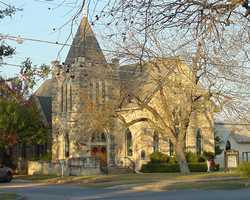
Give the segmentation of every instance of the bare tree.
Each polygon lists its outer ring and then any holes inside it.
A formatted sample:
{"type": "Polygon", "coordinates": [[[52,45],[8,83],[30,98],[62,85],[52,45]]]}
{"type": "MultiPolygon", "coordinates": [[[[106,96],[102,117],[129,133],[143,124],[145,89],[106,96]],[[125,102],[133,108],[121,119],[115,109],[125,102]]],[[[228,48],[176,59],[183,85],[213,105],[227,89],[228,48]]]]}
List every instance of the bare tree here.
{"type": "Polygon", "coordinates": [[[178,1],[174,0],[170,1],[146,0],[138,1],[108,0],[102,10],[97,12],[95,20],[106,25],[109,33],[105,37],[112,41],[111,45],[117,47],[115,56],[121,58],[124,63],[136,63],[135,74],[139,76],[122,91],[122,103],[124,98],[128,99],[143,112],[132,120],[129,116],[133,111],[123,110],[123,103],[115,114],[128,126],[145,120],[164,137],[170,138],[175,145],[177,157],[180,164],[181,171],[185,173],[189,172],[184,153],[184,140],[193,117],[199,112],[205,114],[209,123],[213,126],[213,110],[224,111],[225,115],[239,119],[244,117],[247,104],[247,91],[249,84],[249,71],[248,67],[250,57],[249,52],[249,0],[235,1],[198,1],[190,0],[178,1]]]}

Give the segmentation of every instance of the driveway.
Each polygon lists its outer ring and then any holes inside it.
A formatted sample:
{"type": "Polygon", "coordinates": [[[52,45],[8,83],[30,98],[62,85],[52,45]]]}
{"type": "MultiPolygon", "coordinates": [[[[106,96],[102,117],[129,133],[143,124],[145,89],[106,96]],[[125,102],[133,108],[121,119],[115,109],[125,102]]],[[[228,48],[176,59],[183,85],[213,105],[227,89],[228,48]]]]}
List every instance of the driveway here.
{"type": "Polygon", "coordinates": [[[250,189],[230,190],[191,190],[169,191],[139,191],[124,189],[107,189],[89,188],[85,188],[75,185],[52,185],[36,184],[25,182],[14,182],[9,184],[0,183],[0,192],[11,192],[18,193],[27,197],[28,200],[105,200],[169,200],[183,200],[181,199],[190,200],[220,200],[224,199],[231,200],[250,200],[250,189]]]}

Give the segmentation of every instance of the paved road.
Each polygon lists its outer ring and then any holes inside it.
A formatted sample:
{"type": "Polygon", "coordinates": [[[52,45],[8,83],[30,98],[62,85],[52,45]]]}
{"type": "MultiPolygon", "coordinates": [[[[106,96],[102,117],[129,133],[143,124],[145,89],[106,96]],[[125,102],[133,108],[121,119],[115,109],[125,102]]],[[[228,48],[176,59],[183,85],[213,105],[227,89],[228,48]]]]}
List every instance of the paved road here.
{"type": "Polygon", "coordinates": [[[225,199],[230,200],[250,200],[250,190],[246,189],[236,190],[205,191],[197,190],[169,191],[138,191],[123,189],[105,189],[83,188],[78,186],[70,185],[47,185],[24,183],[18,183],[4,184],[0,183],[0,192],[16,192],[25,196],[30,200],[183,200],[181,199],[190,200],[221,200],[225,199]]]}

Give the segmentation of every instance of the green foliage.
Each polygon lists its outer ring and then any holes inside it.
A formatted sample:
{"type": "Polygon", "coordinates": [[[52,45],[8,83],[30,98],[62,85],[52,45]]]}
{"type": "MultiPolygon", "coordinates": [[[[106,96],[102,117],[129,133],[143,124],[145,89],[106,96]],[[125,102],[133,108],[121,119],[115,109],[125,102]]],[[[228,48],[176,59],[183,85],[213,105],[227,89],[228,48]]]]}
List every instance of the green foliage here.
{"type": "Polygon", "coordinates": [[[38,78],[42,78],[44,79],[48,76],[50,72],[50,68],[49,66],[44,64],[40,66],[33,65],[33,64],[30,58],[27,58],[21,65],[20,74],[22,78],[22,93],[24,94],[28,94],[30,89],[34,89],[33,88],[35,85],[38,78]]]}
{"type": "MultiPolygon", "coordinates": [[[[28,58],[21,64],[20,68],[20,72],[19,76],[16,76],[10,80],[13,81],[18,82],[18,87],[14,88],[16,89],[18,88],[20,93],[21,93],[26,96],[30,94],[30,89],[33,89],[34,85],[36,84],[37,80],[41,78],[45,79],[49,74],[50,70],[49,66],[44,64],[40,66],[33,65],[30,59],[28,58]]],[[[0,11],[0,19],[2,19],[7,16],[12,17],[17,11],[21,11],[22,9],[17,8],[14,6],[9,5],[6,3],[0,1],[0,6],[1,4],[0,11]]],[[[5,43],[4,39],[5,38],[0,36],[0,41],[2,41],[0,45],[0,56],[1,62],[4,57],[5,57],[13,55],[15,52],[15,48],[12,47],[5,43]]]]}
{"type": "Polygon", "coordinates": [[[176,156],[171,156],[169,159],[168,163],[170,164],[174,164],[178,163],[176,156]]]}
{"type": "Polygon", "coordinates": [[[169,161],[170,157],[167,155],[160,152],[155,152],[151,154],[150,157],[150,162],[155,163],[167,163],[169,161]]]}
{"type": "Polygon", "coordinates": [[[52,160],[52,156],[51,153],[47,153],[45,154],[40,157],[34,158],[29,160],[34,161],[51,161],[52,160]]]}
{"type": "MultiPolygon", "coordinates": [[[[171,164],[163,163],[159,164],[153,163],[150,163],[143,165],[141,171],[147,173],[171,173],[180,172],[180,169],[179,164],[171,164]]],[[[188,165],[191,172],[205,172],[207,171],[207,167],[206,163],[189,163],[188,165]]]]}
{"type": "Polygon", "coordinates": [[[250,163],[248,162],[244,162],[240,163],[237,169],[237,171],[242,175],[240,176],[246,177],[250,177],[250,163]]]}
{"type": "Polygon", "coordinates": [[[0,57],[4,57],[9,56],[14,54],[15,50],[15,49],[10,46],[3,43],[0,45],[0,57]]]}
{"type": "Polygon", "coordinates": [[[179,164],[169,164],[163,163],[165,164],[148,163],[149,164],[142,165],[141,171],[145,173],[151,173],[156,172],[154,173],[159,173],[163,172],[170,173],[180,172],[180,169],[179,164]]]}
{"type": "Polygon", "coordinates": [[[189,163],[188,165],[191,172],[207,172],[207,164],[205,163],[189,163]]]}
{"type": "Polygon", "coordinates": [[[224,143],[219,136],[216,136],[215,139],[215,156],[221,154],[223,151],[224,150],[220,148],[220,146],[223,142],[224,143]]]}
{"type": "Polygon", "coordinates": [[[196,153],[191,152],[187,152],[186,155],[186,159],[188,163],[194,162],[198,162],[198,157],[196,153]]]}
{"type": "Polygon", "coordinates": [[[207,159],[205,160],[214,159],[215,155],[213,152],[203,152],[203,156],[207,159]]]}
{"type": "Polygon", "coordinates": [[[204,162],[206,161],[206,157],[203,155],[197,155],[196,153],[192,152],[187,152],[186,155],[186,159],[188,163],[204,162]]]}
{"type": "Polygon", "coordinates": [[[38,111],[34,105],[25,103],[23,104],[11,99],[0,99],[0,147],[10,147],[16,143],[37,144],[42,144],[46,139],[47,135],[47,130],[44,126],[42,122],[38,111]]]}
{"type": "Polygon", "coordinates": [[[206,160],[206,158],[202,155],[203,156],[198,156],[198,161],[199,163],[207,161],[206,160]]]}

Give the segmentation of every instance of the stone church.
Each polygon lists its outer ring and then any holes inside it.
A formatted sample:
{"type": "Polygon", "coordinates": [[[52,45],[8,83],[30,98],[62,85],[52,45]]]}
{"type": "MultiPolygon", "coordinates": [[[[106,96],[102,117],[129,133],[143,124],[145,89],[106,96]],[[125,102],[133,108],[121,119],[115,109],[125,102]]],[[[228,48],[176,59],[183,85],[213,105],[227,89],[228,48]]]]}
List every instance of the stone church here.
{"type": "MultiPolygon", "coordinates": [[[[140,169],[141,165],[147,162],[150,154],[156,151],[160,151],[171,156],[175,155],[173,144],[170,139],[163,138],[145,122],[132,125],[128,128],[123,125],[119,119],[110,119],[109,124],[110,129],[104,129],[95,128],[95,124],[92,119],[93,115],[93,107],[100,113],[99,117],[96,121],[102,121],[105,116],[102,112],[104,105],[117,105],[117,100],[122,96],[121,91],[125,86],[129,88],[134,84],[135,79],[142,78],[135,65],[127,65],[121,66],[118,59],[113,59],[110,64],[107,61],[91,27],[86,16],[84,16],[81,22],[64,63],[57,61],[52,62],[53,67],[52,74],[52,78],[44,82],[34,95],[37,99],[37,104],[47,124],[51,124],[52,130],[52,145],[51,149],[53,161],[65,159],[84,158],[98,158],[102,165],[109,167],[118,166],[125,166],[133,164],[136,169],[140,169]]],[[[209,120],[204,116],[208,113],[201,113],[190,126],[186,139],[186,150],[200,153],[207,151],[214,152],[214,142],[213,121],[211,112],[209,120]]],[[[137,109],[128,99],[126,103],[122,103],[119,107],[127,118],[132,118],[132,116],[140,115],[142,111],[137,109]]]]}

